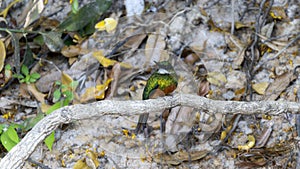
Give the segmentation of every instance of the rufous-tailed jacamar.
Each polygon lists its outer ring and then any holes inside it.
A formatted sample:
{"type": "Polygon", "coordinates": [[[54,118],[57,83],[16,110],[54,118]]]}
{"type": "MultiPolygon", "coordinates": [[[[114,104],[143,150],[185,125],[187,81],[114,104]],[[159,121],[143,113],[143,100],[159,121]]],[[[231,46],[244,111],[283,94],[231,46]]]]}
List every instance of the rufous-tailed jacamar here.
{"type": "MultiPolygon", "coordinates": [[[[173,92],[177,87],[178,82],[176,73],[174,69],[171,64],[167,61],[157,62],[158,68],[150,77],[147,82],[143,92],[143,97],[142,95],[143,100],[156,98],[160,96],[164,96],[168,94],[173,92]]],[[[135,132],[138,133],[141,131],[144,131],[145,128],[147,128],[147,122],[149,114],[150,113],[145,113],[141,115],[140,114],[137,126],[135,132]]]]}

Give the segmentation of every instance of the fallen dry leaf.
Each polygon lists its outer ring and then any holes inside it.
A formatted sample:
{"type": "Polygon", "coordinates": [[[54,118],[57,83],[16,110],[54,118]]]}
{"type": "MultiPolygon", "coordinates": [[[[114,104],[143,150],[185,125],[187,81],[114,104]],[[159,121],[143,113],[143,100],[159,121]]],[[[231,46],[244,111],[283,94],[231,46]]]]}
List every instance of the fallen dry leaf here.
{"type": "Polygon", "coordinates": [[[260,82],[262,83],[257,83],[252,85],[252,87],[258,94],[263,95],[264,95],[266,90],[269,85],[269,83],[267,82],[260,82]]]}
{"type": "MultiPolygon", "coordinates": [[[[96,51],[98,52],[93,52],[93,57],[95,57],[103,67],[107,67],[112,66],[116,63],[117,63],[117,61],[110,59],[109,59],[104,56],[102,51],[96,51]]],[[[131,68],[132,66],[130,64],[124,63],[120,63],[121,66],[125,68],[131,68]]]]}
{"type": "Polygon", "coordinates": [[[77,55],[81,54],[81,50],[80,46],[76,45],[71,45],[69,46],[64,46],[61,51],[61,52],[64,56],[69,58],[72,57],[79,56],[77,55]]]}
{"type": "Polygon", "coordinates": [[[212,84],[217,85],[215,86],[220,86],[226,83],[227,81],[226,77],[225,76],[225,75],[220,72],[209,72],[208,74],[207,81],[211,83],[212,84]]]}
{"type": "MultiPolygon", "coordinates": [[[[63,72],[62,72],[61,76],[61,80],[62,84],[66,86],[70,86],[70,85],[73,81],[72,77],[71,77],[67,74],[63,72]]],[[[62,88],[62,92],[66,91],[67,90],[69,89],[67,88],[62,88]]],[[[72,89],[73,93],[75,90],[73,87],[72,89]]]]}
{"type": "Polygon", "coordinates": [[[99,30],[100,31],[106,30],[109,33],[113,32],[116,28],[118,23],[115,19],[111,18],[107,18],[99,22],[95,25],[95,28],[99,30]]]}
{"type": "Polygon", "coordinates": [[[104,99],[105,95],[105,91],[107,90],[108,86],[112,80],[112,78],[108,79],[105,83],[104,81],[104,84],[97,85],[96,87],[90,87],[86,89],[85,93],[81,95],[80,100],[81,103],[84,103],[94,99],[104,99]]]}
{"type": "Polygon", "coordinates": [[[73,169],[90,169],[90,167],[86,164],[85,160],[81,159],[79,160],[74,164],[73,169]]]}
{"type": "Polygon", "coordinates": [[[93,55],[99,62],[99,63],[105,67],[108,67],[114,65],[117,61],[110,59],[109,59],[105,57],[104,56],[102,51],[96,51],[98,52],[94,52],[93,55]]]}
{"type": "Polygon", "coordinates": [[[30,94],[34,94],[33,95],[39,102],[44,103],[44,96],[45,98],[46,94],[44,94],[38,91],[35,85],[36,84],[27,84],[27,88],[28,92],[32,93],[30,94]]]}
{"type": "Polygon", "coordinates": [[[297,77],[293,75],[293,72],[287,72],[283,74],[282,75],[275,78],[274,82],[269,85],[265,92],[266,93],[264,99],[265,100],[274,100],[289,86],[290,82],[294,80],[297,77]]]}

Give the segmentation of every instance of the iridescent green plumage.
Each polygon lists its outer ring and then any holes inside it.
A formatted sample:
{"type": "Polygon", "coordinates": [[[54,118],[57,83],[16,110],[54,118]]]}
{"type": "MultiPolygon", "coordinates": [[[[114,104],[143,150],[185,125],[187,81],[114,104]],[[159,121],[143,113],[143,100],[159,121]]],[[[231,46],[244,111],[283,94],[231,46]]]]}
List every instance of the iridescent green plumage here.
{"type": "Polygon", "coordinates": [[[165,61],[157,63],[159,67],[159,69],[152,74],[148,80],[143,92],[143,100],[149,99],[150,96],[152,91],[156,89],[160,89],[161,90],[166,94],[168,94],[172,92],[176,89],[178,83],[177,80],[177,76],[172,66],[169,62],[165,61]]]}
{"type": "Polygon", "coordinates": [[[160,89],[161,90],[166,94],[168,94],[172,92],[176,89],[177,85],[177,81],[176,77],[171,76],[173,75],[167,74],[160,74],[156,72],[151,75],[151,76],[148,80],[146,85],[144,89],[143,96],[143,100],[149,99],[149,97],[152,91],[156,89],[160,89]]]}
{"type": "MultiPolygon", "coordinates": [[[[154,91],[160,90],[166,95],[172,92],[176,89],[178,83],[177,78],[177,76],[174,70],[174,69],[170,63],[166,61],[161,62],[157,63],[159,68],[159,69],[154,72],[150,77],[148,80],[143,92],[143,100],[145,100],[153,97],[152,94],[156,92],[154,91]]],[[[146,126],[147,121],[149,114],[147,113],[143,113],[145,114],[140,115],[138,125],[137,123],[136,132],[138,134],[142,126],[143,125],[142,131],[146,126]]]]}

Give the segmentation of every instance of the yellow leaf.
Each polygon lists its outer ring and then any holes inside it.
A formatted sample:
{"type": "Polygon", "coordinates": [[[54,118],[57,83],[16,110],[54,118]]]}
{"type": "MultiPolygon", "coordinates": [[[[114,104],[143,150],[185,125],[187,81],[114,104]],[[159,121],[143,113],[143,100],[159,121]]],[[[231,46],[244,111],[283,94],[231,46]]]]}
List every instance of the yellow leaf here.
{"type": "Polygon", "coordinates": [[[95,28],[99,30],[100,31],[102,31],[106,29],[105,25],[105,21],[103,20],[99,22],[95,25],[95,28]]]}
{"type": "Polygon", "coordinates": [[[11,7],[20,1],[21,0],[16,0],[12,2],[0,13],[1,16],[2,14],[5,19],[6,17],[8,12],[11,7]]]}
{"type": "Polygon", "coordinates": [[[2,40],[0,40],[0,72],[1,72],[4,66],[4,62],[6,57],[6,51],[5,46],[2,40]]]}
{"type": "Polygon", "coordinates": [[[100,164],[98,160],[97,159],[97,153],[94,152],[90,150],[87,150],[86,153],[87,157],[89,157],[93,162],[96,167],[98,167],[100,164]]]}
{"type": "Polygon", "coordinates": [[[11,118],[12,117],[11,112],[8,112],[4,114],[3,113],[2,118],[7,119],[11,118]]]}
{"type": "Polygon", "coordinates": [[[109,33],[114,31],[117,26],[117,21],[115,19],[111,18],[108,18],[104,19],[105,23],[106,31],[109,33]]]}
{"type": "Polygon", "coordinates": [[[106,155],[105,152],[106,151],[101,151],[99,154],[100,157],[104,157],[106,155]]]}
{"type": "Polygon", "coordinates": [[[112,78],[111,78],[109,79],[105,82],[105,83],[101,85],[97,85],[96,88],[95,95],[96,99],[103,99],[105,96],[105,91],[107,90],[108,86],[112,80],[112,78]]]}
{"type": "Polygon", "coordinates": [[[114,65],[117,61],[106,58],[104,56],[102,51],[96,51],[98,52],[94,52],[93,55],[99,62],[99,63],[105,67],[108,67],[114,65]]]}
{"type": "Polygon", "coordinates": [[[82,160],[79,160],[74,164],[73,169],[89,169],[90,167],[86,164],[85,160],[81,159],[82,160]]]}
{"type": "MultiPolygon", "coordinates": [[[[117,64],[117,61],[110,59],[109,59],[105,57],[104,56],[102,51],[96,51],[98,52],[94,52],[93,55],[99,62],[99,63],[105,67],[113,66],[116,62],[117,64]]],[[[120,65],[125,68],[132,68],[132,66],[131,65],[127,63],[122,63],[121,61],[120,65]]]]}
{"type": "Polygon", "coordinates": [[[264,95],[266,90],[269,85],[269,83],[267,82],[260,82],[262,83],[253,84],[252,87],[258,94],[263,95],[264,95]]]}
{"type": "MultiPolygon", "coordinates": [[[[70,85],[73,81],[72,77],[71,77],[67,74],[63,72],[62,71],[61,79],[62,85],[69,86],[70,86],[70,85]]],[[[62,88],[62,92],[66,91],[69,89],[67,88],[62,88]]],[[[72,91],[75,91],[75,89],[72,89],[72,91]]]]}
{"type": "Polygon", "coordinates": [[[221,85],[226,83],[227,81],[227,80],[224,74],[223,74],[219,72],[209,72],[208,75],[207,79],[209,83],[210,81],[210,83],[218,86],[222,86],[221,85]]]}
{"type": "Polygon", "coordinates": [[[115,19],[111,18],[107,18],[99,22],[95,25],[95,28],[99,30],[100,31],[106,30],[109,33],[113,32],[116,29],[117,25],[117,21],[115,19]]]}
{"type": "Polygon", "coordinates": [[[256,141],[254,136],[253,135],[249,135],[248,138],[248,143],[245,145],[238,145],[238,149],[240,150],[244,150],[249,151],[253,146],[254,148],[255,142],[256,141]]]}
{"type": "Polygon", "coordinates": [[[90,88],[86,88],[85,92],[81,95],[80,100],[81,103],[84,103],[90,100],[95,99],[95,87],[88,87],[90,88]]]}
{"type": "Polygon", "coordinates": [[[80,97],[80,102],[83,103],[89,101],[93,99],[103,99],[105,96],[105,91],[107,90],[108,86],[112,80],[112,78],[108,79],[104,84],[97,85],[96,87],[91,87],[86,89],[84,94],[80,97]]]}
{"type": "Polygon", "coordinates": [[[42,103],[40,108],[41,108],[42,113],[43,112],[47,112],[51,106],[45,103],[42,103]]]}

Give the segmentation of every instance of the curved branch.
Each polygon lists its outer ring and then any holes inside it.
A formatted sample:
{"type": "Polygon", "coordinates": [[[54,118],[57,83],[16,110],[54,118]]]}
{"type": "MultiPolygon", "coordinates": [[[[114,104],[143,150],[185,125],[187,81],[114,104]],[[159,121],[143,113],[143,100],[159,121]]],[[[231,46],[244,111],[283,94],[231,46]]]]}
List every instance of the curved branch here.
{"type": "Polygon", "coordinates": [[[284,112],[293,113],[298,113],[300,110],[300,104],[293,102],[266,101],[252,102],[224,101],[217,101],[194,95],[186,94],[173,94],[175,95],[156,99],[136,101],[122,101],[106,100],[84,105],[74,105],[61,108],[55,111],[38,122],[26,136],[12,149],[9,152],[0,162],[0,169],[5,169],[9,168],[11,169],[20,168],[28,157],[32,154],[37,146],[53,131],[60,125],[74,121],[115,114],[124,115],[128,115],[139,114],[147,112],[155,112],[162,111],[167,108],[178,106],[187,106],[197,108],[211,113],[234,114],[248,114],[267,113],[270,115],[277,115],[284,112]]]}

